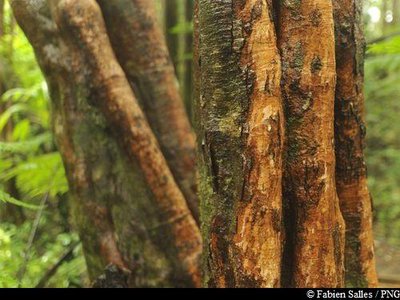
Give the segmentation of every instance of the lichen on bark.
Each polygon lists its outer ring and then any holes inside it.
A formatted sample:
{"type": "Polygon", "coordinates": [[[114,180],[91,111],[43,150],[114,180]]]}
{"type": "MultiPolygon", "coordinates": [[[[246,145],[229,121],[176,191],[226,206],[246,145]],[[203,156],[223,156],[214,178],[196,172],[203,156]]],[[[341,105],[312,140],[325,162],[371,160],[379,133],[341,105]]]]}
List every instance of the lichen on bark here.
{"type": "Polygon", "coordinates": [[[205,285],[212,287],[276,287],[280,285],[281,250],[281,172],[283,136],[283,117],[280,93],[280,60],[276,43],[276,38],[269,5],[264,1],[211,1],[199,0],[199,37],[195,45],[199,45],[195,61],[199,69],[198,90],[197,96],[198,140],[201,181],[200,191],[204,246],[204,255],[205,285]]]}

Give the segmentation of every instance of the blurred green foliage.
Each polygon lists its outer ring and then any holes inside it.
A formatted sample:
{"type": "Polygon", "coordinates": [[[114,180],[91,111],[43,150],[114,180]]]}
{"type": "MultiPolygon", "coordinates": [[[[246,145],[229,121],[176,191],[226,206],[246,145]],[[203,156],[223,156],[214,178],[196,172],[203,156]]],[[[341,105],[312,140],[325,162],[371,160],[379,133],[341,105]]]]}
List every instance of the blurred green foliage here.
{"type": "MultiPolygon", "coordinates": [[[[400,244],[400,196],[400,124],[399,120],[400,116],[400,51],[395,54],[390,49],[389,53],[383,53],[384,46],[379,51],[379,55],[369,56],[366,61],[365,71],[366,73],[365,91],[366,95],[367,145],[367,149],[366,154],[369,178],[369,185],[374,201],[376,234],[381,235],[391,243],[400,244]]],[[[377,45],[373,45],[371,53],[376,53],[377,45]]],[[[400,50],[400,39],[395,39],[397,46],[400,50]]]]}

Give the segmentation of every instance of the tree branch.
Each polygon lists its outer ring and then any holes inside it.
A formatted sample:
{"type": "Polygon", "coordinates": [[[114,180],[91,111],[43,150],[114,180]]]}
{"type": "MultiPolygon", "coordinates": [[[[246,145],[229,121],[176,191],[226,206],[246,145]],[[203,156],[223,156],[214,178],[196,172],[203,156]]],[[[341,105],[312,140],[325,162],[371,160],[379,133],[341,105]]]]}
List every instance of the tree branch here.
{"type": "Polygon", "coordinates": [[[371,45],[377,43],[382,42],[397,36],[400,36],[400,31],[397,32],[396,32],[383,36],[379,37],[375,39],[373,39],[367,42],[368,45],[371,45]]]}
{"type": "Polygon", "coordinates": [[[58,268],[62,266],[64,262],[71,260],[73,257],[73,252],[79,244],[79,242],[76,242],[71,245],[70,245],[68,249],[59,259],[51,268],[46,271],[46,272],[39,281],[35,287],[36,288],[44,288],[48,282],[56,273],[58,269],[58,268]]]}

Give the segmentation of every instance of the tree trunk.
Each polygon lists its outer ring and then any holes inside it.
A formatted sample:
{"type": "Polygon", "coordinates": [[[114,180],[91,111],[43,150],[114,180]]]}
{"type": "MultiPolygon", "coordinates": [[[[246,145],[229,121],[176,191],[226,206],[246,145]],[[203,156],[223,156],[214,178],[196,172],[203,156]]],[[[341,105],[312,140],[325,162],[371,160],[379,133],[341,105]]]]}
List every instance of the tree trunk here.
{"type": "Polygon", "coordinates": [[[388,24],[386,20],[386,16],[388,9],[388,0],[382,0],[381,5],[381,25],[382,35],[384,35],[387,33],[388,29],[388,24]]]}
{"type": "Polygon", "coordinates": [[[398,26],[400,23],[400,1],[398,0],[392,0],[392,14],[393,18],[392,25],[396,30],[399,29],[395,26],[398,26]]]}
{"type": "Polygon", "coordinates": [[[175,66],[177,77],[180,85],[180,89],[188,114],[191,115],[191,86],[187,84],[187,80],[191,78],[189,73],[190,69],[190,63],[187,62],[186,56],[189,52],[190,48],[189,46],[192,41],[187,37],[191,36],[186,31],[174,32],[170,31],[177,26],[181,26],[184,29],[183,25],[187,23],[190,20],[189,16],[193,13],[193,8],[191,4],[193,0],[166,0],[165,15],[167,35],[167,42],[169,51],[175,66]]]}
{"type": "Polygon", "coordinates": [[[293,222],[287,224],[287,249],[289,259],[285,259],[286,268],[290,270],[290,275],[284,280],[292,287],[340,287],[343,283],[343,270],[344,225],[339,206],[335,183],[334,127],[335,57],[334,31],[331,1],[319,0],[304,0],[302,1],[277,1],[279,8],[278,22],[279,26],[278,40],[282,58],[282,89],[284,102],[286,123],[286,135],[284,185],[284,197],[288,210],[285,220],[293,218],[293,222]]]}
{"type": "Polygon", "coordinates": [[[363,151],[365,144],[364,99],[363,90],[364,72],[363,68],[365,43],[363,35],[362,16],[362,2],[355,0],[339,0],[334,2],[334,11],[336,31],[337,84],[336,93],[335,112],[336,172],[336,182],[341,208],[346,224],[346,244],[345,255],[346,285],[350,287],[377,287],[377,282],[373,245],[371,199],[367,185],[367,174],[363,151]]]}
{"type": "Polygon", "coordinates": [[[199,32],[202,39],[195,42],[199,49],[196,53],[195,62],[199,62],[195,72],[201,75],[197,84],[199,96],[197,100],[198,123],[198,145],[200,160],[201,185],[200,190],[202,221],[202,229],[204,244],[204,284],[209,287],[276,287],[280,285],[282,217],[281,196],[283,117],[280,93],[280,60],[276,43],[275,31],[271,18],[271,7],[264,1],[251,0],[247,1],[219,1],[199,0],[199,32]]]}
{"type": "MultiPolygon", "coordinates": [[[[52,100],[53,129],[63,158],[74,206],[75,215],[91,279],[97,278],[108,264],[115,265],[129,273],[128,286],[199,286],[199,275],[198,260],[201,248],[201,242],[199,232],[181,191],[175,181],[146,119],[151,120],[151,116],[143,114],[122,69],[118,63],[107,35],[100,9],[94,0],[73,1],[69,0],[53,1],[11,1],[16,18],[28,37],[35,50],[38,60],[47,80],[52,100]]],[[[140,27],[154,28],[153,19],[136,17],[132,24],[140,27]]],[[[170,87],[162,76],[156,79],[167,94],[170,87]]],[[[153,112],[159,108],[158,98],[154,98],[153,112]]],[[[137,47],[149,47],[139,39],[137,47]]],[[[162,48],[157,44],[152,44],[153,49],[162,48]]],[[[149,84],[149,89],[158,90],[149,84]]],[[[173,110],[163,112],[168,115],[173,110]]],[[[169,60],[161,55],[160,59],[169,60]]],[[[130,1],[135,4],[141,1],[130,1]]]]}
{"type": "Polygon", "coordinates": [[[120,0],[116,1],[100,0],[98,2],[103,12],[110,38],[116,53],[119,62],[124,70],[129,81],[137,95],[142,107],[155,134],[160,144],[161,149],[178,184],[188,202],[194,217],[198,222],[198,202],[196,192],[195,149],[195,138],[183,104],[173,66],[162,31],[157,21],[153,2],[146,0],[120,0]],[[121,30],[121,28],[134,28],[131,30],[121,30]]]}
{"type": "Polygon", "coordinates": [[[0,39],[4,34],[4,7],[5,3],[4,0],[0,0],[0,39]]]}

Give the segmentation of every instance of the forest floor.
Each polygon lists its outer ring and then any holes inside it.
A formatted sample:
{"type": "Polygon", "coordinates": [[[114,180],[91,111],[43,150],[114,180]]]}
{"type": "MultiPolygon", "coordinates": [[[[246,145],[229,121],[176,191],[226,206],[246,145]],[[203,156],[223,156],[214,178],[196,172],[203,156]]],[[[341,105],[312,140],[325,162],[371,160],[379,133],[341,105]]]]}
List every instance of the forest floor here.
{"type": "Polygon", "coordinates": [[[385,240],[378,237],[375,241],[376,260],[379,279],[380,283],[380,287],[389,288],[400,288],[400,248],[394,246],[389,244],[385,240]]]}

